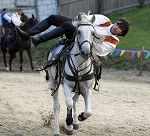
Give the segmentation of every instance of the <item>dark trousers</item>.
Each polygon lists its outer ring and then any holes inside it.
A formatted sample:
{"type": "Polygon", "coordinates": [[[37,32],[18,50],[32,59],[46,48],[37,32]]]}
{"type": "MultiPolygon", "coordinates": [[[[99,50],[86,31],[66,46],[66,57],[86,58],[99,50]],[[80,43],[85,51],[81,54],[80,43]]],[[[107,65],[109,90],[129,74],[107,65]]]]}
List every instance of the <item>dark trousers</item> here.
{"type": "MultiPolygon", "coordinates": [[[[72,18],[70,18],[60,15],[52,15],[48,17],[47,20],[48,24],[58,27],[60,27],[64,30],[61,31],[60,29],[58,30],[62,32],[59,33],[64,33],[66,36],[68,38],[72,36],[73,36],[74,32],[75,32],[75,28],[72,24],[72,18]]],[[[57,29],[54,30],[57,31],[57,29]]]]}
{"type": "Polygon", "coordinates": [[[61,15],[52,15],[48,17],[42,21],[34,27],[32,28],[28,31],[29,35],[29,36],[37,34],[44,31],[50,27],[51,26],[53,26],[51,25],[58,27],[49,32],[44,34],[45,35],[40,36],[41,40],[41,41],[45,41],[53,39],[62,35],[65,34],[67,38],[71,37],[71,35],[72,37],[75,31],[75,27],[72,24],[72,19],[61,15]]]}
{"type": "Polygon", "coordinates": [[[51,27],[51,25],[58,27],[61,26],[64,22],[69,21],[67,22],[72,22],[72,19],[61,15],[52,15],[50,16],[45,19],[51,27]]]}

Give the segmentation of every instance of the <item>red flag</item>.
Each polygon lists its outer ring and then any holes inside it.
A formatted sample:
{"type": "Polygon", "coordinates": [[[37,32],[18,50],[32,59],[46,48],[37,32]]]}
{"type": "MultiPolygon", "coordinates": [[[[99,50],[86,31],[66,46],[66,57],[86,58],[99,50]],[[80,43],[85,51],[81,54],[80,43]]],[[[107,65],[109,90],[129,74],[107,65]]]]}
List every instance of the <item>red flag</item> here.
{"type": "Polygon", "coordinates": [[[129,57],[130,53],[128,50],[126,53],[126,57],[129,57]]]}

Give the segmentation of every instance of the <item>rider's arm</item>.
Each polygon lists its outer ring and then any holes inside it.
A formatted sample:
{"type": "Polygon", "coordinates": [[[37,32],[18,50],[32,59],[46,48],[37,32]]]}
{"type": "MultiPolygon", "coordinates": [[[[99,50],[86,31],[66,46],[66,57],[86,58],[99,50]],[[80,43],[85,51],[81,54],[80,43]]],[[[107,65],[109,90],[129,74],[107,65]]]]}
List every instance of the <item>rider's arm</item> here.
{"type": "Polygon", "coordinates": [[[95,15],[96,19],[94,23],[94,26],[103,26],[101,27],[106,26],[110,26],[108,25],[112,24],[109,18],[101,14],[97,14],[95,15]]]}
{"type": "Polygon", "coordinates": [[[111,52],[113,50],[114,50],[119,42],[119,39],[115,37],[110,36],[106,36],[101,39],[94,39],[94,48],[98,56],[105,56],[111,52]]]}
{"type": "Polygon", "coordinates": [[[20,19],[20,16],[17,16],[16,13],[13,13],[11,17],[12,18],[12,22],[17,26],[21,26],[22,22],[20,19]]]}
{"type": "Polygon", "coordinates": [[[116,45],[108,42],[102,42],[101,44],[97,43],[95,43],[94,47],[96,51],[96,54],[99,56],[105,56],[109,54],[110,52],[116,48],[116,45]]]}
{"type": "Polygon", "coordinates": [[[10,24],[11,22],[11,17],[6,14],[3,16],[10,24]]]}

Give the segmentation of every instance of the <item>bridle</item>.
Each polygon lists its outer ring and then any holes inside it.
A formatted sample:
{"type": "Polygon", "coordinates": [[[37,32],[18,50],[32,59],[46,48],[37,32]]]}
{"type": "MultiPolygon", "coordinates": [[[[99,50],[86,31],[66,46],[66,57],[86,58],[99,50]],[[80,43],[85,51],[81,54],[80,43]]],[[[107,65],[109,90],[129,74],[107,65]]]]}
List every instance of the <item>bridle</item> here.
{"type": "MultiPolygon", "coordinates": [[[[86,40],[84,40],[84,41],[80,43],[78,36],[77,31],[80,26],[92,26],[94,30],[95,30],[94,26],[91,24],[79,24],[76,29],[76,33],[78,46],[80,51],[82,52],[82,45],[87,42],[88,43],[89,43],[91,48],[90,49],[91,51],[92,47],[92,43],[90,41],[86,40]]],[[[94,37],[94,34],[93,35],[94,37]]]]}

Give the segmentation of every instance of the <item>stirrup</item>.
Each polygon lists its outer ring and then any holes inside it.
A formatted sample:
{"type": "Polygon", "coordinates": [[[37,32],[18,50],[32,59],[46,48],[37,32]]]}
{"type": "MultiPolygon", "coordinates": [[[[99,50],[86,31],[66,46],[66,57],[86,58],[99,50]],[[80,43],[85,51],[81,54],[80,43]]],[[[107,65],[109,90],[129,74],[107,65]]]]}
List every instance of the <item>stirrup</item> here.
{"type": "Polygon", "coordinates": [[[67,39],[65,38],[60,38],[59,40],[59,44],[63,45],[67,45],[66,44],[67,39]]]}

